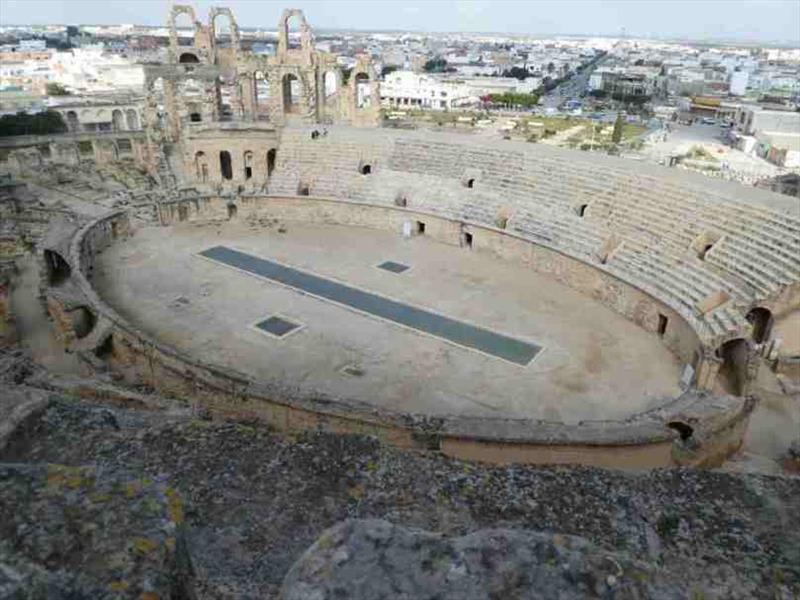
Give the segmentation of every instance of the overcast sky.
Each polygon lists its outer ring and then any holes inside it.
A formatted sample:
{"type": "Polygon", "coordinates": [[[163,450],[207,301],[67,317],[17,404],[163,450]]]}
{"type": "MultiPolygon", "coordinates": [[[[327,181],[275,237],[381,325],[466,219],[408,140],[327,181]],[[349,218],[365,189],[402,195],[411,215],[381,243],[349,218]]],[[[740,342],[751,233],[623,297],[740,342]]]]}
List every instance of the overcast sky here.
{"type": "MultiPolygon", "coordinates": [[[[729,39],[790,43],[800,46],[800,0],[442,0],[202,0],[195,2],[181,2],[194,5],[204,22],[210,5],[231,6],[241,27],[274,27],[284,7],[303,8],[312,27],[378,30],[463,31],[551,34],[619,35],[623,26],[630,36],[702,39],[729,39]]],[[[0,0],[0,24],[101,24],[130,23],[156,25],[165,23],[171,0],[0,0]]]]}

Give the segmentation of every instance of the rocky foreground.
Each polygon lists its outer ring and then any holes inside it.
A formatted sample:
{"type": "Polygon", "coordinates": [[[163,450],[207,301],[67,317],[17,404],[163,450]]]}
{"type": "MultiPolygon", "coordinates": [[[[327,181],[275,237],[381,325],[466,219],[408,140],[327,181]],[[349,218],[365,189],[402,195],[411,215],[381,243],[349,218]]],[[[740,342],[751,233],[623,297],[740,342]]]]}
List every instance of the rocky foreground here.
{"type": "Polygon", "coordinates": [[[400,452],[367,437],[318,434],[289,437],[269,431],[263,424],[206,420],[185,409],[124,408],[89,404],[56,392],[17,386],[7,393],[6,417],[17,408],[0,454],[0,598],[282,598],[290,600],[409,598],[467,599],[546,598],[800,598],[800,478],[677,469],[630,473],[587,468],[494,467],[470,464],[435,455],[400,452]]]}

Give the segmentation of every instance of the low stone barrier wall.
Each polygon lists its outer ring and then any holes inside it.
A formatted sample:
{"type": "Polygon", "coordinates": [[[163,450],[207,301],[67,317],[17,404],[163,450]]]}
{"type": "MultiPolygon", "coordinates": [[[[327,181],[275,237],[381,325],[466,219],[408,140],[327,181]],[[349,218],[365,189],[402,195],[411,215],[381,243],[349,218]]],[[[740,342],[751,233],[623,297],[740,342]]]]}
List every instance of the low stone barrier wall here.
{"type": "MultiPolygon", "coordinates": [[[[703,391],[689,391],[659,407],[621,421],[590,421],[572,425],[522,419],[493,419],[462,417],[436,417],[396,412],[325,396],[296,397],[287,383],[258,381],[234,370],[213,365],[176,350],[130,324],[100,298],[91,285],[95,256],[112,243],[123,243],[130,230],[129,216],[118,210],[87,224],[69,242],[70,280],[47,298],[50,303],[61,304],[70,289],[79,297],[69,302],[71,309],[82,304],[94,315],[95,328],[101,328],[90,346],[84,343],[94,335],[89,331],[79,352],[90,361],[103,360],[129,383],[143,385],[221,414],[260,418],[281,431],[321,430],[369,434],[402,448],[427,449],[470,460],[562,464],[571,463],[624,468],[656,467],[677,464],[717,464],[740,445],[752,404],[749,399],[729,396],[715,397],[703,391]]],[[[208,196],[161,205],[159,217],[163,225],[183,220],[273,219],[386,228],[399,231],[407,219],[425,219],[425,235],[447,243],[461,243],[462,224],[441,217],[404,210],[316,198],[238,197],[232,211],[230,198],[208,196]]],[[[488,250],[506,259],[519,260],[582,291],[652,331],[651,311],[667,311],[674,324],[672,335],[664,340],[682,359],[698,350],[699,339],[679,315],[631,286],[578,261],[501,231],[475,227],[475,248],[488,250]],[[618,295],[612,295],[605,286],[615,286],[618,295]]]]}

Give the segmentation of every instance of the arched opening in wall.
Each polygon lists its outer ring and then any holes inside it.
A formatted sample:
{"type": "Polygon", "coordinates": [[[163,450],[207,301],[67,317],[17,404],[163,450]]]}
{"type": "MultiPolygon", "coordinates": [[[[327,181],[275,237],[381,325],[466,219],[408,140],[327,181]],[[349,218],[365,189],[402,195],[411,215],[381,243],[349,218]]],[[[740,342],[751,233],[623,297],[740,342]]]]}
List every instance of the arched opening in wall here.
{"type": "Polygon", "coordinates": [[[195,154],[195,165],[197,177],[198,180],[203,183],[207,183],[208,181],[209,171],[205,153],[200,151],[195,154]]]}
{"type": "Polygon", "coordinates": [[[76,111],[71,110],[66,113],[66,118],[69,131],[74,132],[79,132],[80,128],[79,120],[76,111]]]}
{"type": "Polygon", "coordinates": [[[178,206],[178,220],[181,222],[188,220],[188,206],[184,203],[180,203],[178,206]]]}
{"type": "Polygon", "coordinates": [[[96,317],[87,307],[80,307],[76,309],[68,312],[74,334],[79,339],[85,338],[93,329],[96,323],[96,317]]]}
{"type": "Polygon", "coordinates": [[[466,180],[465,185],[468,189],[473,189],[475,183],[475,179],[474,178],[470,178],[466,180]]]}
{"type": "Polygon", "coordinates": [[[189,114],[190,122],[197,123],[202,122],[202,117],[201,113],[195,110],[194,112],[190,112],[189,114]]]}
{"type": "Polygon", "coordinates": [[[233,178],[233,173],[231,157],[230,153],[227,151],[220,151],[219,155],[220,161],[220,168],[221,174],[223,179],[230,180],[233,178]]]}
{"type": "Polygon", "coordinates": [[[212,27],[215,47],[219,49],[231,48],[233,44],[233,24],[230,16],[224,13],[221,13],[214,16],[211,23],[212,27]]]}
{"type": "Polygon", "coordinates": [[[371,174],[372,170],[372,166],[369,163],[365,163],[359,166],[359,172],[363,175],[367,175],[371,174]]]}
{"type": "Polygon", "coordinates": [[[105,338],[99,345],[95,348],[94,353],[97,358],[105,360],[111,358],[113,355],[113,336],[109,334],[105,338]]]}
{"type": "Polygon", "coordinates": [[[748,353],[748,342],[742,338],[737,338],[726,342],[717,349],[717,357],[723,360],[718,372],[717,383],[723,392],[735,395],[742,395],[746,389],[748,353]]]}
{"type": "Polygon", "coordinates": [[[126,121],[128,130],[137,130],[141,129],[139,116],[136,110],[132,109],[128,109],[126,112],[126,121]]]}
{"type": "Polygon", "coordinates": [[[185,52],[180,55],[179,59],[179,63],[184,64],[197,64],[200,62],[198,58],[194,53],[189,52],[185,52]]]}
{"type": "Polygon", "coordinates": [[[395,197],[394,204],[399,207],[408,207],[408,199],[406,194],[400,191],[395,197]]]}
{"type": "Polygon", "coordinates": [[[681,440],[685,441],[690,439],[694,432],[694,428],[690,425],[682,421],[673,420],[667,423],[667,427],[676,431],[679,435],[681,440]]]}
{"type": "Polygon", "coordinates": [[[371,103],[371,83],[368,74],[360,72],[355,75],[355,94],[356,108],[361,109],[370,107],[371,103]]]}
{"type": "Polygon", "coordinates": [[[250,151],[246,151],[243,156],[244,170],[244,175],[246,180],[252,179],[253,173],[253,153],[250,151]]]}
{"type": "Polygon", "coordinates": [[[473,248],[473,234],[470,232],[464,232],[463,235],[463,245],[468,248],[471,249],[473,248]]]}
{"type": "Polygon", "coordinates": [[[268,150],[266,157],[267,167],[267,177],[269,178],[272,174],[274,170],[276,162],[276,155],[277,151],[274,147],[273,149],[268,150]]]}
{"type": "Polygon", "coordinates": [[[722,237],[719,233],[712,231],[705,231],[696,237],[692,243],[691,248],[700,260],[705,260],[707,254],[722,237]]]}
{"type": "MultiPolygon", "coordinates": [[[[177,36],[179,46],[194,46],[195,42],[195,23],[192,18],[192,15],[187,12],[178,12],[175,16],[173,21],[177,36]]],[[[181,60],[180,62],[185,62],[181,60]]]]}
{"type": "Polygon", "coordinates": [[[125,128],[125,124],[124,115],[122,111],[118,109],[112,110],[112,125],[114,131],[123,131],[125,128]]]}
{"type": "Polygon", "coordinates": [[[304,182],[299,182],[298,184],[297,195],[300,196],[309,196],[310,194],[310,185],[304,182]]]}
{"type": "Polygon", "coordinates": [[[302,48],[301,40],[301,32],[302,30],[300,16],[291,15],[285,22],[285,30],[288,50],[297,50],[302,48]]]}
{"type": "Polygon", "coordinates": [[[237,82],[232,78],[224,76],[219,76],[217,83],[220,119],[221,120],[231,120],[234,116],[234,96],[238,86],[237,82]]]}
{"type": "Polygon", "coordinates": [[[58,286],[67,280],[71,275],[71,268],[65,259],[57,252],[50,250],[44,250],[43,254],[45,265],[47,281],[49,286],[54,287],[58,286]]]}
{"type": "Polygon", "coordinates": [[[261,116],[268,116],[268,103],[270,96],[269,81],[267,75],[261,71],[255,71],[253,85],[254,93],[254,101],[256,109],[256,113],[261,116]]]}
{"type": "Polygon", "coordinates": [[[752,338],[754,343],[759,344],[766,342],[769,338],[773,324],[773,315],[769,309],[762,307],[755,307],[748,312],[746,316],[747,321],[751,323],[752,327],[752,338]]]}
{"type": "Polygon", "coordinates": [[[323,77],[324,97],[327,99],[336,93],[338,88],[338,82],[336,73],[333,71],[326,71],[323,77]]]}
{"type": "Polygon", "coordinates": [[[286,74],[282,80],[282,89],[284,112],[287,113],[295,113],[299,111],[300,89],[300,83],[297,77],[293,74],[286,74]]]}
{"type": "Polygon", "coordinates": [[[227,204],[227,211],[228,219],[230,220],[236,217],[238,210],[237,205],[232,202],[227,204]]]}
{"type": "Polygon", "coordinates": [[[587,208],[588,208],[588,204],[581,204],[576,208],[576,212],[578,216],[582,218],[585,216],[587,208]]]}

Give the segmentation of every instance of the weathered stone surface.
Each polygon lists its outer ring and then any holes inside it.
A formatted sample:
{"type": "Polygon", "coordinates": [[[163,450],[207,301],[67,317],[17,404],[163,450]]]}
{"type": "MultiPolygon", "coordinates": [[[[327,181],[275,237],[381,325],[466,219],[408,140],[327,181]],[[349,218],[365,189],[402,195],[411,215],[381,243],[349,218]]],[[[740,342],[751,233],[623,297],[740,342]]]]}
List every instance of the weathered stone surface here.
{"type": "Polygon", "coordinates": [[[304,554],[288,573],[281,591],[280,600],[325,600],[339,598],[362,600],[393,598],[397,600],[432,598],[439,600],[481,600],[489,598],[557,598],[564,600],[590,598],[686,598],[687,590],[675,576],[668,584],[663,574],[651,566],[633,561],[623,554],[604,550],[579,537],[524,530],[488,529],[453,538],[421,530],[394,525],[384,520],[347,520],[326,531],[304,554]]]}
{"type": "Polygon", "coordinates": [[[182,539],[183,505],[177,491],[161,482],[122,473],[106,476],[93,467],[75,467],[53,464],[1,464],[0,469],[0,597],[20,599],[71,598],[140,598],[152,600],[159,598],[189,598],[191,593],[191,569],[182,539]]]}
{"type": "Polygon", "coordinates": [[[148,481],[142,499],[119,498],[98,513],[83,491],[68,489],[65,496],[46,495],[46,475],[33,476],[30,497],[0,490],[0,538],[13,540],[13,556],[4,559],[14,572],[25,572],[27,563],[45,578],[63,577],[108,589],[104,573],[115,572],[114,556],[126,556],[126,581],[141,582],[144,572],[173,573],[167,562],[139,564],[126,543],[135,536],[162,541],[157,528],[170,520],[162,516],[167,487],[184,500],[185,545],[194,573],[193,588],[198,598],[275,598],[289,569],[325,530],[346,519],[383,519],[402,527],[420,528],[441,536],[446,544],[477,531],[494,529],[513,530],[523,537],[533,530],[585,538],[591,550],[646,563],[644,584],[656,586],[662,581],[703,599],[791,598],[800,593],[800,478],[679,469],[629,473],[590,468],[493,467],[387,448],[370,437],[318,434],[295,437],[279,436],[258,423],[209,421],[178,410],[134,410],[54,399],[36,419],[12,435],[0,461],[28,464],[46,474],[43,464],[94,465],[96,486],[103,490],[112,482],[148,481]],[[68,546],[69,536],[58,525],[66,508],[80,515],[77,522],[109,522],[79,545],[68,546]],[[72,549],[68,553],[40,553],[27,549],[28,531],[41,531],[41,544],[72,549]],[[159,504],[159,515],[143,522],[131,512],[150,496],[159,504]],[[47,528],[40,523],[50,511],[57,516],[47,528]],[[17,528],[15,518],[33,529],[17,528]]]}

